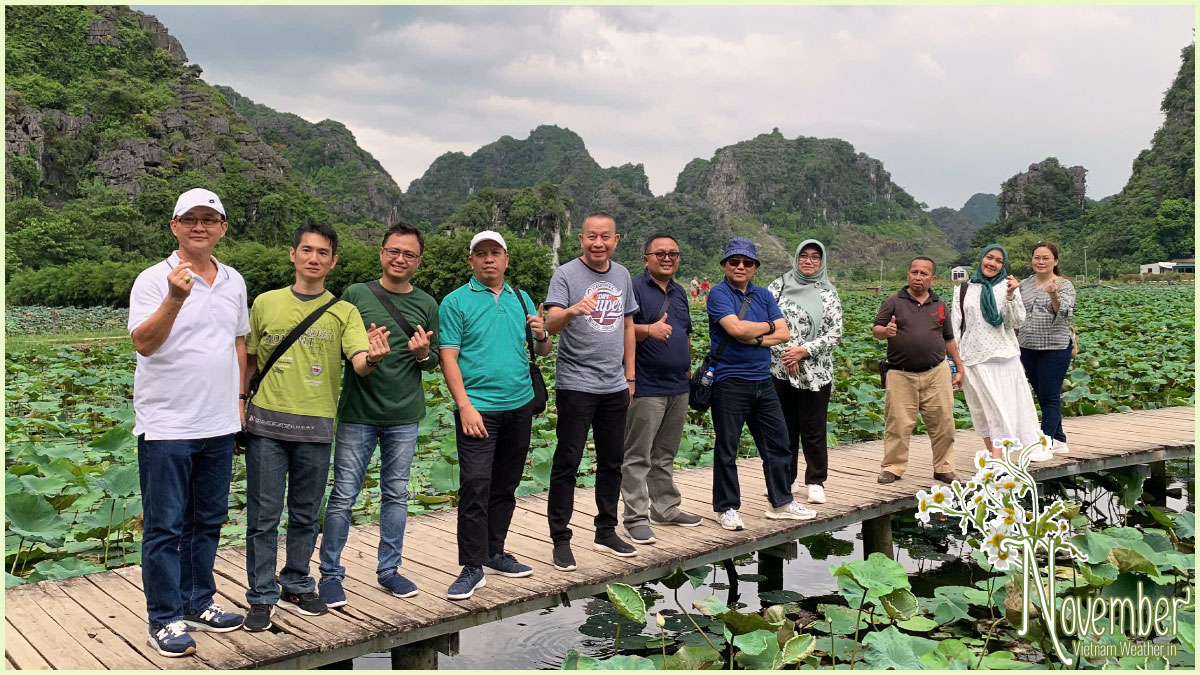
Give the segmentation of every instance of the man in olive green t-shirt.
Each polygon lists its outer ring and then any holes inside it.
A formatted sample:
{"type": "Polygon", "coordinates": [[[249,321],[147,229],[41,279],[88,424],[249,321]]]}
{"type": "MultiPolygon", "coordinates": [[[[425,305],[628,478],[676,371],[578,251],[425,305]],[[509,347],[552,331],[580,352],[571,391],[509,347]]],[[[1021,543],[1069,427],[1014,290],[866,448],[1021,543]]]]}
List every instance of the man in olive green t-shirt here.
{"type": "Polygon", "coordinates": [[[353,507],[362,488],[367,469],[377,445],[380,449],[380,488],[382,497],[377,572],[378,584],[398,598],[414,597],[419,589],[399,572],[408,503],[407,486],[418,436],[418,424],[425,414],[422,372],[438,367],[438,305],[430,295],[412,285],[411,279],[419,267],[423,250],[423,237],[418,229],[401,221],[385,232],[379,256],[383,274],[379,280],[351,285],[341,297],[359,309],[362,322],[391,327],[390,354],[370,378],[361,378],[347,368],[339,407],[334,458],[334,485],[326,508],[320,554],[321,579],[317,587],[322,600],[332,608],[348,603],[342,584],[346,571],[339,561],[347,541],[353,507]],[[389,309],[397,312],[410,326],[406,329],[393,318],[389,309]]]}
{"type": "MultiPolygon", "coordinates": [[[[328,308],[278,359],[261,380],[259,389],[247,405],[247,570],[249,586],[246,596],[251,608],[244,625],[249,632],[269,630],[276,603],[305,615],[322,615],[328,610],[317,594],[308,570],[318,530],[318,516],[328,474],[335,408],[340,387],[341,363],[344,356],[358,376],[365,377],[378,368],[389,349],[387,323],[365,328],[357,307],[341,300],[328,308]],[[278,529],[287,492],[288,520],[285,565],[276,582],[278,529]]],[[[252,377],[291,331],[308,316],[334,298],[324,287],[324,279],[336,263],[337,233],[326,225],[308,225],[297,228],[289,255],[297,270],[294,285],[257,296],[250,311],[251,332],[247,339],[247,377],[252,377]]]]}

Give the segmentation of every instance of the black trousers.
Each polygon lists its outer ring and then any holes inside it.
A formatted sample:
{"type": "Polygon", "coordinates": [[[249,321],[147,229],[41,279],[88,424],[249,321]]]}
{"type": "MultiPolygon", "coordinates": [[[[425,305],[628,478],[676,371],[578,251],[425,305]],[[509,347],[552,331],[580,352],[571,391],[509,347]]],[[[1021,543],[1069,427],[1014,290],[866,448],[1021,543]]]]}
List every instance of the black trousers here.
{"type": "Polygon", "coordinates": [[[558,388],[556,392],[557,424],[557,444],[554,455],[548,498],[548,517],[551,538],[555,544],[570,541],[572,534],[569,524],[574,508],[574,494],[576,478],[586,443],[588,430],[592,430],[596,451],[596,473],[595,496],[598,513],[594,520],[597,539],[614,533],[618,520],[617,515],[624,454],[624,431],[629,399],[628,389],[603,395],[558,388]]]}
{"type": "Polygon", "coordinates": [[[791,454],[790,481],[794,482],[798,474],[798,458],[802,447],[806,465],[804,485],[823,485],[828,475],[827,425],[827,415],[832,387],[832,382],[815,391],[792,387],[787,381],[772,378],[779,398],[788,432],[789,448],[791,454]]]}
{"type": "Polygon", "coordinates": [[[476,438],[465,435],[458,411],[455,415],[460,478],[457,533],[460,565],[482,565],[493,555],[502,553],[515,507],[515,492],[520,483],[530,445],[532,414],[532,401],[521,408],[506,411],[480,412],[488,437],[476,438]]]}

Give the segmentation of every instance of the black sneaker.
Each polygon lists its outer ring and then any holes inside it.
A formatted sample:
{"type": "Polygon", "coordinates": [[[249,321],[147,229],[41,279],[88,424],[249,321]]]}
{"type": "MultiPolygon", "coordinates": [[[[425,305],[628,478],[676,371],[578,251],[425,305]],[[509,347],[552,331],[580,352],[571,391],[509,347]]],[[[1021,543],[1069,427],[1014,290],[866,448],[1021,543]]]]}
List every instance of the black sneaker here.
{"type": "Polygon", "coordinates": [[[256,604],[251,606],[250,610],[243,624],[244,629],[250,632],[261,632],[270,629],[272,626],[271,618],[275,612],[275,605],[256,604]]]}
{"type": "Polygon", "coordinates": [[[481,566],[471,565],[466,565],[456,580],[450,586],[447,592],[447,598],[453,600],[462,600],[470,598],[475,590],[486,585],[486,577],[481,566]]]}
{"type": "Polygon", "coordinates": [[[317,616],[322,615],[328,612],[328,608],[326,604],[316,593],[310,592],[303,593],[284,593],[281,597],[278,603],[281,606],[295,611],[301,614],[311,616],[317,616]]]}
{"type": "Polygon", "coordinates": [[[609,552],[622,557],[631,557],[637,555],[637,549],[617,536],[615,532],[597,538],[594,543],[594,550],[609,552]]]}
{"type": "Polygon", "coordinates": [[[517,561],[514,556],[506,552],[492,555],[487,562],[482,566],[485,574],[499,574],[503,576],[517,578],[531,576],[533,572],[532,568],[517,561]]]}
{"type": "Polygon", "coordinates": [[[557,570],[564,571],[574,571],[577,567],[576,562],[573,556],[569,542],[559,542],[554,545],[552,560],[553,560],[553,565],[557,570]]]}

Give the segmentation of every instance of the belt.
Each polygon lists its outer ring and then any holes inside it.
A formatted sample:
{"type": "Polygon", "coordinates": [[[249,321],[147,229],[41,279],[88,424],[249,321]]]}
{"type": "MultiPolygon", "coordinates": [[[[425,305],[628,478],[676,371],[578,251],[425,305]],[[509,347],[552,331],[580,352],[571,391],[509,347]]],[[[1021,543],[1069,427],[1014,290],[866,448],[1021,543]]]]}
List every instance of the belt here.
{"type": "Polygon", "coordinates": [[[920,368],[893,366],[888,367],[891,370],[896,370],[911,373],[922,373],[927,372],[939,366],[942,362],[938,362],[931,366],[920,368]]]}

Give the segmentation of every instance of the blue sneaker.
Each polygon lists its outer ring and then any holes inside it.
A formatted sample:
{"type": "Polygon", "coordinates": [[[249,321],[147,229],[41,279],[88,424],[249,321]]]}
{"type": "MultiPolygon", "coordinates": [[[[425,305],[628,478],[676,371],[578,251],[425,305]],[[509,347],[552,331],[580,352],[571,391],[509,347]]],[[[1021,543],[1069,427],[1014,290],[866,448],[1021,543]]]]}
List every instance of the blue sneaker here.
{"type": "Polygon", "coordinates": [[[183,621],[187,627],[194,630],[212,632],[229,632],[241,627],[244,621],[243,615],[225,611],[221,606],[214,602],[202,611],[185,614],[183,621]]]}
{"type": "Polygon", "coordinates": [[[184,621],[180,620],[162,626],[156,631],[152,626],[147,644],[157,650],[159,654],[168,657],[178,657],[193,654],[196,650],[196,645],[193,639],[187,633],[187,626],[184,621]]]}
{"type": "Polygon", "coordinates": [[[332,608],[340,607],[347,604],[347,599],[343,588],[341,579],[333,577],[325,577],[320,580],[318,584],[318,593],[320,598],[326,603],[327,607],[332,608]]]}
{"type": "Polygon", "coordinates": [[[450,586],[447,592],[447,598],[453,600],[462,600],[470,598],[475,590],[486,585],[486,577],[481,566],[466,565],[457,579],[450,586]]]}
{"type": "Polygon", "coordinates": [[[397,572],[392,572],[378,576],[378,582],[381,587],[390,592],[396,597],[401,598],[407,598],[416,596],[419,592],[415,584],[397,572]]]}

